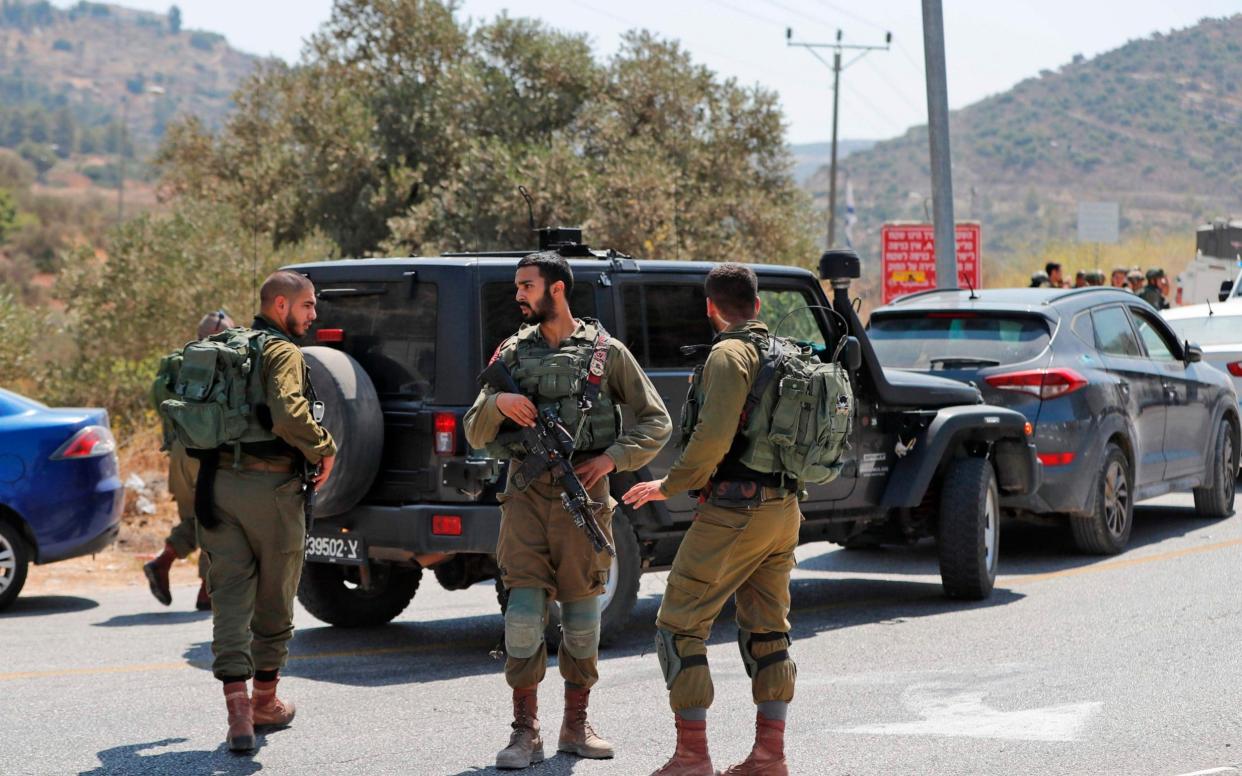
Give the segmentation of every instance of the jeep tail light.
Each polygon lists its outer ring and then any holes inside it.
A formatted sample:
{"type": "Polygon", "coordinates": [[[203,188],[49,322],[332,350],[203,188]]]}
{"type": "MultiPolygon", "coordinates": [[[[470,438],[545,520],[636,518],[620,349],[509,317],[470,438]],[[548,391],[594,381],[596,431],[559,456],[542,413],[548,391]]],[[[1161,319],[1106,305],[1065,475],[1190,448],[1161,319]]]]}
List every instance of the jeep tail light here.
{"type": "Polygon", "coordinates": [[[462,518],[458,515],[432,515],[432,534],[444,536],[462,536],[462,518]]]}
{"type": "Polygon", "coordinates": [[[1054,466],[1067,465],[1073,462],[1076,453],[1070,452],[1060,452],[1058,453],[1039,453],[1037,456],[1039,461],[1046,466],[1054,466]]]}
{"type": "Polygon", "coordinates": [[[456,452],[457,430],[458,421],[456,415],[452,413],[436,413],[434,417],[434,445],[436,454],[442,456],[453,456],[456,452]]]}
{"type": "Polygon", "coordinates": [[[115,439],[107,427],[92,425],[81,429],[68,440],[51,456],[52,460],[80,459],[104,456],[113,453],[116,449],[115,439]]]}
{"type": "Polygon", "coordinates": [[[1242,377],[1242,361],[1235,361],[1227,364],[1227,369],[1231,375],[1238,377],[1242,377]]]}
{"type": "Polygon", "coordinates": [[[339,344],[343,342],[345,337],[345,333],[343,329],[335,328],[322,328],[315,331],[315,339],[317,343],[339,344]]]}
{"type": "Polygon", "coordinates": [[[1084,377],[1072,369],[1064,368],[1029,370],[988,376],[984,380],[991,386],[998,389],[1025,392],[1043,399],[1053,399],[1073,392],[1086,386],[1088,382],[1084,377]]]}

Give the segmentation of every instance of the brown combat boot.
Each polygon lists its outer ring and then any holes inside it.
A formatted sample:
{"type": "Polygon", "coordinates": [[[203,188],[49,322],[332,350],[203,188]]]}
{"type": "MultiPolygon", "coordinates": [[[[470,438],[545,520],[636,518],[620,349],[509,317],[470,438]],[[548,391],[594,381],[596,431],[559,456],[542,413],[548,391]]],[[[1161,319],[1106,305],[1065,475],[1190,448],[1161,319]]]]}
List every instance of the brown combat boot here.
{"type": "Polygon", "coordinates": [[[211,599],[206,587],[205,579],[200,581],[200,587],[196,599],[195,607],[197,611],[212,611],[211,599]]]}
{"type": "Polygon", "coordinates": [[[540,728],[537,716],[537,686],[528,688],[514,688],[513,693],[514,720],[512,724],[513,729],[508,746],[497,754],[496,767],[503,769],[521,769],[544,760],[543,742],[539,732],[540,728]]]}
{"type": "Polygon", "coordinates": [[[759,714],[756,723],[756,736],[752,751],[746,760],[731,767],[724,771],[721,776],[788,776],[788,770],[784,754],[784,738],[785,722],[780,720],[770,720],[759,714]]]}
{"type": "Polygon", "coordinates": [[[236,752],[247,752],[255,749],[255,737],[252,707],[247,691],[246,681],[225,683],[223,687],[228,715],[228,728],[226,740],[230,750],[236,752]]]}
{"type": "Polygon", "coordinates": [[[716,776],[708,751],[705,720],[686,720],[677,715],[676,720],[677,738],[675,754],[662,768],[654,772],[651,776],[716,776]]]}
{"type": "Polygon", "coordinates": [[[149,584],[150,591],[157,601],[166,606],[170,605],[172,600],[169,579],[169,570],[172,564],[177,558],[176,552],[170,544],[166,543],[162,552],[142,567],[149,584]]]}
{"type": "Polygon", "coordinates": [[[276,688],[279,681],[278,677],[269,681],[254,680],[254,688],[252,700],[254,726],[285,726],[295,717],[295,706],[290,702],[282,700],[276,696],[276,688]]]}
{"type": "Polygon", "coordinates": [[[614,757],[614,748],[612,744],[598,735],[587,720],[587,709],[590,691],[588,688],[573,688],[566,686],[565,691],[565,705],[563,721],[558,744],[558,751],[575,754],[580,757],[592,759],[609,759],[614,757]]]}

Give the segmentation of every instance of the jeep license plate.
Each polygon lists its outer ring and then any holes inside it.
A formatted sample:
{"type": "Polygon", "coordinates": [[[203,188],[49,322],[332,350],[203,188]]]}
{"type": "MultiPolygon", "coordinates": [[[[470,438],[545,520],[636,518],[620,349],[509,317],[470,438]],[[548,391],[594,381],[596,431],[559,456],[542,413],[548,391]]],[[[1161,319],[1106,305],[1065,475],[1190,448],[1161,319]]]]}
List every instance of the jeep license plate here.
{"type": "Polygon", "coordinates": [[[361,565],[367,560],[367,550],[365,541],[362,537],[336,533],[334,534],[309,534],[306,540],[305,561],[310,562],[331,563],[349,565],[361,565]]]}

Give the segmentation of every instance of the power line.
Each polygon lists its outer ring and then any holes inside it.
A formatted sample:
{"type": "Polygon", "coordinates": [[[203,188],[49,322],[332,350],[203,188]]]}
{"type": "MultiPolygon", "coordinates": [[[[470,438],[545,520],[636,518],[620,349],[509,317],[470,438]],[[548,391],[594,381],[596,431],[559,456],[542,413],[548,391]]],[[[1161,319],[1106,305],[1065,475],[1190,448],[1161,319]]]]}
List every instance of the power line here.
{"type": "Polygon", "coordinates": [[[920,107],[903,91],[899,88],[895,82],[891,79],[873,62],[868,62],[869,66],[873,73],[896,95],[910,108],[918,115],[922,115],[926,110],[925,106],[920,107]]]}

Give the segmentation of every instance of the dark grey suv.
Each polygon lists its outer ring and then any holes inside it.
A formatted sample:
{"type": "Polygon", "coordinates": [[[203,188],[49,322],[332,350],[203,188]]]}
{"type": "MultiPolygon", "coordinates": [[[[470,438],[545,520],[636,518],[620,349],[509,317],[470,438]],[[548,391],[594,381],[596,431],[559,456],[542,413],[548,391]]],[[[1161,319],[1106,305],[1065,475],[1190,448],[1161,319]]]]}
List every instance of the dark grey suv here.
{"type": "Polygon", "coordinates": [[[1216,518],[1232,515],[1238,462],[1240,424],[1238,399],[1229,377],[1201,361],[1201,349],[1181,340],[1150,305],[1130,293],[1113,289],[1084,289],[988,289],[976,291],[933,291],[907,296],[874,311],[869,321],[869,336],[883,365],[949,377],[978,386],[987,402],[1020,411],[1034,427],[1034,439],[1044,470],[1042,484],[1033,495],[1012,498],[1006,504],[1030,515],[1068,517],[1077,546],[1088,553],[1119,553],[1129,541],[1134,502],[1172,491],[1193,490],[1198,514],[1216,518]]]}

